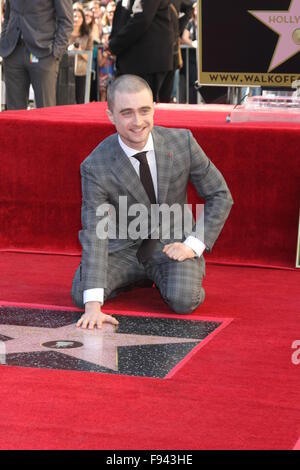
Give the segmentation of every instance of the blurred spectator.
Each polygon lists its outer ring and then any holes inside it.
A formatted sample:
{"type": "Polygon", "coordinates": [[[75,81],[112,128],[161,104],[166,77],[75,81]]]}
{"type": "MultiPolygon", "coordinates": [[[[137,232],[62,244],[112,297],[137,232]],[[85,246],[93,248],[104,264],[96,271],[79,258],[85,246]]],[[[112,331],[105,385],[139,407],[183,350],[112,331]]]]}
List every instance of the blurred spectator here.
{"type": "Polygon", "coordinates": [[[83,7],[82,2],[79,2],[77,1],[73,3],[73,10],[75,10],[79,9],[83,10],[83,7]]]}
{"type": "Polygon", "coordinates": [[[107,47],[109,38],[111,31],[111,26],[104,26],[103,30],[102,41],[102,47],[98,51],[99,78],[99,83],[100,101],[106,101],[107,93],[107,88],[109,84],[112,80],[115,74],[115,59],[110,52],[107,47]]]}
{"type": "Polygon", "coordinates": [[[197,25],[197,5],[196,1],[193,5],[193,12],[192,19],[188,23],[182,34],[182,43],[190,46],[188,53],[184,52],[183,57],[184,61],[184,65],[181,71],[181,75],[180,79],[182,84],[186,84],[186,62],[188,62],[189,72],[189,82],[188,86],[189,92],[189,98],[188,102],[193,104],[197,103],[197,91],[194,85],[197,79],[197,59],[196,55],[197,49],[197,40],[198,36],[197,25]]]}
{"type": "Polygon", "coordinates": [[[59,62],[66,49],[73,25],[72,18],[72,0],[28,0],[21,2],[17,0],[6,0],[5,17],[0,42],[0,54],[4,59],[4,71],[6,90],[6,103],[8,109],[26,109],[28,105],[29,89],[32,83],[35,96],[36,107],[52,106],[56,105],[56,87],[59,62]]]}
{"type": "Polygon", "coordinates": [[[183,66],[180,45],[180,38],[187,24],[193,13],[192,0],[171,0],[170,7],[170,13],[172,21],[173,31],[173,69],[169,72],[167,74],[160,90],[159,98],[161,102],[170,102],[174,85],[175,73],[176,75],[175,97],[176,95],[176,90],[179,84],[179,70],[183,66]]]}
{"type": "Polygon", "coordinates": [[[109,48],[116,57],[116,66],[118,75],[127,74],[135,74],[145,79],[151,87],[155,101],[159,101],[159,95],[160,89],[167,73],[173,69],[173,31],[170,17],[169,8],[170,0],[130,0],[126,2],[119,0],[116,6],[116,10],[114,16],[112,33],[109,43],[109,48]]]}
{"type": "MultiPolygon", "coordinates": [[[[93,41],[91,35],[86,24],[85,17],[84,13],[82,9],[74,10],[73,17],[74,26],[73,31],[70,38],[69,45],[69,50],[93,50],[93,41]]],[[[75,54],[75,66],[74,70],[75,78],[75,88],[76,102],[79,104],[84,103],[85,93],[85,88],[87,68],[87,64],[88,54],[75,54]]]]}
{"type": "Polygon", "coordinates": [[[91,1],[90,3],[89,1],[88,8],[93,11],[94,17],[94,21],[98,28],[98,32],[100,40],[101,40],[102,32],[102,17],[105,10],[105,7],[101,7],[101,5],[99,1],[91,1]]]}
{"type": "Polygon", "coordinates": [[[93,52],[92,71],[91,80],[90,97],[90,101],[99,101],[99,89],[98,82],[99,84],[98,71],[98,49],[100,42],[99,28],[95,21],[94,14],[91,8],[86,7],[84,10],[86,22],[88,29],[93,41],[93,52]]]}
{"type": "Polygon", "coordinates": [[[2,2],[0,14],[0,18],[1,24],[3,23],[4,19],[5,4],[5,0],[2,1],[2,2]]]}
{"type": "Polygon", "coordinates": [[[100,41],[100,37],[98,25],[96,24],[93,11],[89,8],[85,8],[84,11],[86,23],[87,27],[89,31],[89,35],[90,33],[94,42],[95,40],[98,44],[100,41]]]}
{"type": "Polygon", "coordinates": [[[107,4],[102,20],[102,25],[104,26],[108,26],[111,28],[112,28],[114,13],[115,13],[116,5],[114,1],[109,1],[107,4]]]}
{"type": "Polygon", "coordinates": [[[97,18],[100,16],[101,16],[101,2],[96,0],[94,1],[90,1],[88,7],[93,10],[96,19],[97,18]]]}

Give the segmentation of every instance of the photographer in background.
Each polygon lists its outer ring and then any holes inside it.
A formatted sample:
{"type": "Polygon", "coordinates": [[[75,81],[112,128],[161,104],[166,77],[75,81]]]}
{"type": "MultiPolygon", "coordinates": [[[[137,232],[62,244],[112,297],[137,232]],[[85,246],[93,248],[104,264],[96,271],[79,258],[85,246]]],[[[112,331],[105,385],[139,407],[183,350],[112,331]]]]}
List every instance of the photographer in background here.
{"type": "MultiPolygon", "coordinates": [[[[70,38],[68,50],[83,50],[93,50],[93,39],[86,24],[85,17],[84,13],[82,9],[75,9],[73,13],[73,31],[70,38]]],[[[88,54],[76,54],[75,57],[74,73],[75,75],[75,89],[76,103],[80,104],[84,103],[85,93],[85,87],[86,79],[88,54]]]]}

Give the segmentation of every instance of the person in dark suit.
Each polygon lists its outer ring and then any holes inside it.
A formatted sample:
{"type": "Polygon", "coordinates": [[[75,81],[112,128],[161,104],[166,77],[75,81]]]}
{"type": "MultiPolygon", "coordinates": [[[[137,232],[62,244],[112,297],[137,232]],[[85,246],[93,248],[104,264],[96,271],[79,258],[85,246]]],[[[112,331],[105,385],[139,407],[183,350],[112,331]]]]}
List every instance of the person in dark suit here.
{"type": "Polygon", "coordinates": [[[232,197],[222,175],[204,153],[188,129],[172,129],[153,126],[154,106],[151,88],[141,77],[130,75],[121,75],[108,88],[108,115],[118,131],[104,140],[81,164],[82,198],[82,229],[79,233],[82,250],[81,262],[74,276],[72,287],[72,297],[75,305],[86,310],[76,325],[85,328],[101,327],[103,322],[117,323],[116,319],[100,311],[104,301],[116,295],[121,290],[146,283],[155,284],[165,302],[178,314],[190,313],[203,302],[205,296],[202,281],[205,271],[204,251],[210,251],[221,231],[232,205],[232,197]],[[190,179],[198,193],[206,202],[204,210],[195,221],[187,202],[187,186],[190,179]],[[162,211],[163,217],[157,217],[157,208],[162,211]]]}
{"type": "Polygon", "coordinates": [[[126,1],[118,1],[114,17],[112,31],[109,43],[109,49],[116,57],[116,61],[117,75],[128,74],[135,74],[145,79],[149,84],[152,90],[155,101],[159,101],[159,91],[167,73],[173,69],[173,29],[169,9],[170,0],[130,0],[126,1]]]}
{"type": "Polygon", "coordinates": [[[28,105],[29,89],[32,83],[37,107],[56,106],[56,86],[59,62],[67,47],[69,36],[73,29],[73,17],[72,0],[7,0],[3,26],[0,42],[0,54],[4,59],[4,74],[6,89],[6,99],[7,109],[26,109],[28,105]]]}
{"type": "Polygon", "coordinates": [[[170,102],[173,88],[176,70],[180,71],[179,70],[183,65],[179,62],[182,60],[180,46],[180,38],[187,24],[193,13],[192,0],[171,0],[170,5],[170,12],[172,21],[173,33],[173,70],[169,71],[165,77],[159,92],[159,102],[170,102]]]}

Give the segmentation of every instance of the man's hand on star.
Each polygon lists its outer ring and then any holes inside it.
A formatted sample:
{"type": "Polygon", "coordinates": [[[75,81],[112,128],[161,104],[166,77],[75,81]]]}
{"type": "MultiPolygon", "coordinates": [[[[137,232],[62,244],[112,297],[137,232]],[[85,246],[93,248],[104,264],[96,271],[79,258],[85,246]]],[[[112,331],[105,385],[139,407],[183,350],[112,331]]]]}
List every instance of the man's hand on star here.
{"type": "Polygon", "coordinates": [[[173,242],[175,243],[168,244],[164,246],[163,252],[170,258],[177,261],[183,261],[187,259],[195,258],[195,254],[194,250],[185,244],[181,242],[173,242]]]}
{"type": "Polygon", "coordinates": [[[119,322],[114,318],[110,315],[104,314],[101,310],[101,306],[99,302],[87,302],[85,305],[85,313],[81,317],[75,326],[85,329],[92,329],[95,327],[101,329],[103,323],[110,323],[117,326],[119,322]]]}

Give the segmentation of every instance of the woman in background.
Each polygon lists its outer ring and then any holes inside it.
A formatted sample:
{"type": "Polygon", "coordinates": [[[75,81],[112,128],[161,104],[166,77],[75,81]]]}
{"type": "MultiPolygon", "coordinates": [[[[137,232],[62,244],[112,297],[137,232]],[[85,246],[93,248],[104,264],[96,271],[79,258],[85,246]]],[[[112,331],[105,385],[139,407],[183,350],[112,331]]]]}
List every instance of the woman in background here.
{"type": "Polygon", "coordinates": [[[94,0],[96,1],[93,1],[89,2],[88,7],[93,12],[95,24],[96,24],[98,28],[99,34],[100,39],[101,39],[102,33],[102,21],[103,15],[105,11],[105,7],[101,5],[100,1],[94,0]]]}
{"type": "Polygon", "coordinates": [[[116,9],[116,5],[114,1],[109,1],[106,6],[106,7],[105,11],[103,15],[102,22],[103,27],[110,27],[111,30],[112,28],[112,26],[114,14],[116,9]]]}
{"type": "MultiPolygon", "coordinates": [[[[73,15],[73,23],[74,21],[73,31],[69,41],[69,45],[68,50],[91,50],[92,52],[93,46],[93,40],[91,35],[86,24],[85,17],[84,13],[82,9],[75,9],[73,15]]],[[[88,54],[76,54],[75,57],[74,73],[75,75],[75,87],[76,103],[80,104],[84,103],[85,91],[85,87],[87,68],[87,64],[88,54]]]]}
{"type": "MultiPolygon", "coordinates": [[[[93,52],[92,71],[91,80],[90,97],[90,101],[99,101],[99,96],[98,83],[99,79],[98,74],[98,49],[100,42],[100,37],[99,28],[96,23],[93,10],[90,8],[85,8],[84,10],[86,22],[90,34],[91,34],[93,42],[93,52]]],[[[102,32],[102,25],[101,30],[102,32]]]]}
{"type": "Polygon", "coordinates": [[[84,10],[85,18],[87,27],[92,37],[93,41],[96,41],[98,44],[100,41],[100,35],[98,26],[95,21],[94,14],[92,10],[88,8],[87,8],[85,9],[84,10]]]}

